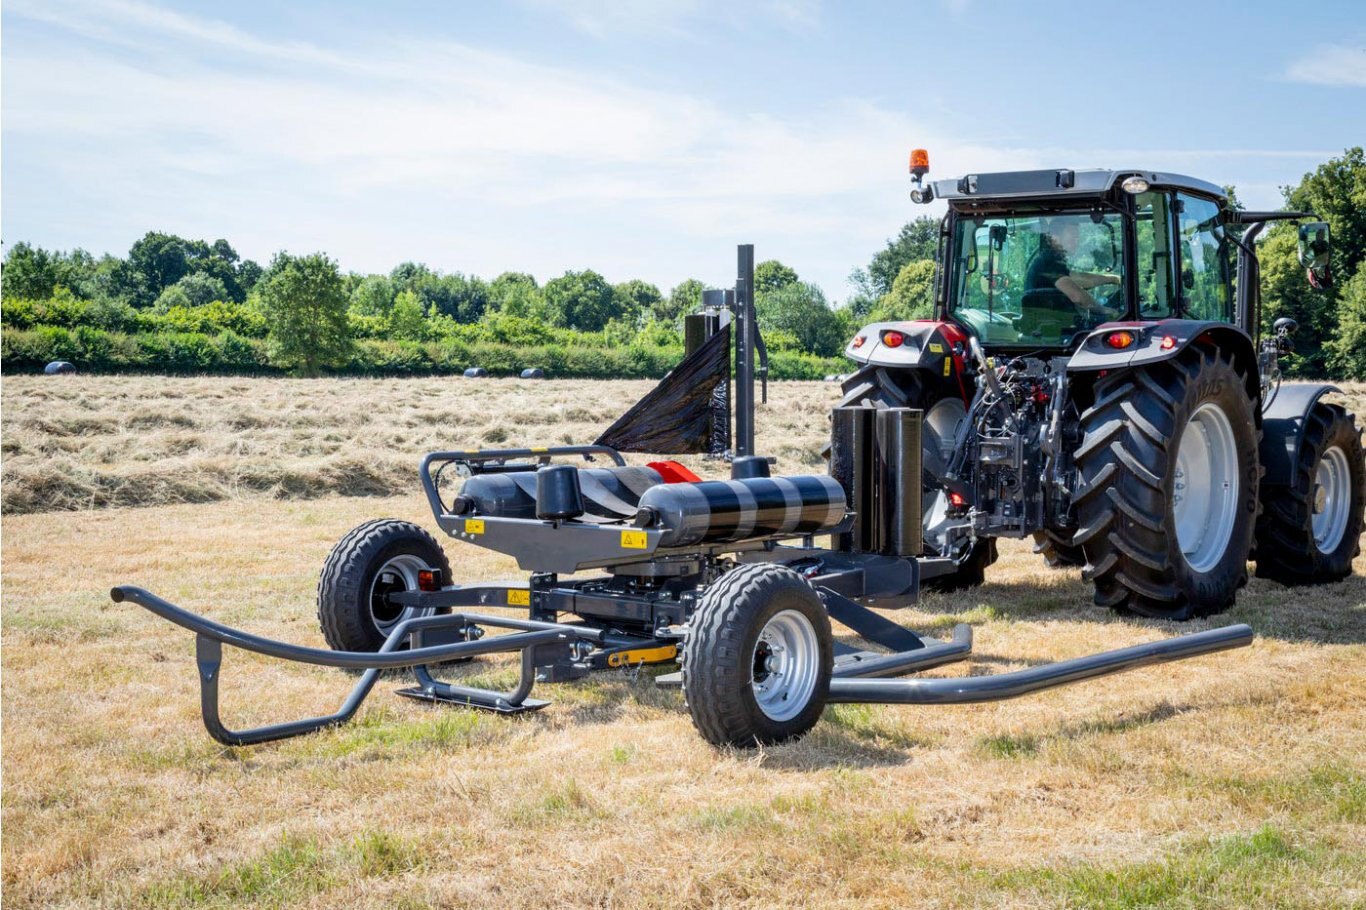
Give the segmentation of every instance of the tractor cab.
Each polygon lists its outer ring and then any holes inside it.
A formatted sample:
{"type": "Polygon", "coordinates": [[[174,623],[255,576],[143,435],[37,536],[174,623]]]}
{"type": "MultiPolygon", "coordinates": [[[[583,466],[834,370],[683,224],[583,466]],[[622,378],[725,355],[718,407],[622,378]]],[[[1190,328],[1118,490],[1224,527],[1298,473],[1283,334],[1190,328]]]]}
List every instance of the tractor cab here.
{"type": "Polygon", "coordinates": [[[1046,171],[979,175],[934,183],[932,193],[950,204],[943,230],[943,267],[937,303],[940,317],[956,321],[989,349],[1007,352],[1070,352],[1100,325],[1111,322],[1183,319],[1234,323],[1237,317],[1233,290],[1237,264],[1237,241],[1230,236],[1226,193],[1217,186],[1184,176],[1140,171],[1046,171]]]}

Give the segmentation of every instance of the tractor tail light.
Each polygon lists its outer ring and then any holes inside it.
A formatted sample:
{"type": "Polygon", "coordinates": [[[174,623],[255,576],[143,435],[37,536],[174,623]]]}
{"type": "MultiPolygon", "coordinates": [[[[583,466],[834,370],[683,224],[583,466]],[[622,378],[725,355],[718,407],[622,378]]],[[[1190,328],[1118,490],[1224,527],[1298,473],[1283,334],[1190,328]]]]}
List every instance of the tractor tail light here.
{"type": "Polygon", "coordinates": [[[897,331],[888,331],[882,335],[883,345],[894,348],[899,347],[903,344],[905,339],[903,334],[897,331]]]}
{"type": "Polygon", "coordinates": [[[1133,333],[1125,331],[1119,331],[1108,334],[1105,338],[1105,344],[1114,349],[1126,349],[1133,345],[1135,340],[1133,333]]]}
{"type": "Polygon", "coordinates": [[[1164,336],[1160,343],[1160,349],[1165,351],[1173,349],[1176,344],[1176,339],[1172,336],[1164,336]]]}
{"type": "Polygon", "coordinates": [[[856,349],[861,348],[866,341],[866,337],[863,335],[857,335],[853,340],[852,347],[856,349]]]}
{"type": "Polygon", "coordinates": [[[956,491],[949,491],[949,500],[952,507],[956,509],[962,508],[967,504],[964,496],[960,493],[956,491]]]}

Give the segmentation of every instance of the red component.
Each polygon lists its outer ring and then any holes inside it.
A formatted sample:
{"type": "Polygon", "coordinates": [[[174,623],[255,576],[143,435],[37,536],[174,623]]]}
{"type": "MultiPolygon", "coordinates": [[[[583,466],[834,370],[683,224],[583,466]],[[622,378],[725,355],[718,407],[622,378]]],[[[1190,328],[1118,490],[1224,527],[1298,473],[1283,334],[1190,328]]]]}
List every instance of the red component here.
{"type": "Polygon", "coordinates": [[[961,493],[954,491],[949,491],[949,500],[952,507],[959,508],[966,506],[967,502],[965,498],[961,493]]]}
{"type": "Polygon", "coordinates": [[[427,592],[435,592],[440,590],[440,574],[439,570],[425,569],[418,570],[418,586],[420,591],[427,592]]]}
{"type": "Polygon", "coordinates": [[[866,337],[863,335],[858,335],[853,339],[852,346],[856,349],[861,348],[866,341],[866,337]]]}
{"type": "Polygon", "coordinates": [[[665,483],[693,483],[700,482],[701,478],[685,466],[675,461],[647,462],[648,467],[659,473],[665,483]]]}
{"type": "Polygon", "coordinates": [[[1176,339],[1172,336],[1164,336],[1160,343],[1160,348],[1163,350],[1170,350],[1174,348],[1176,344],[1176,339]]]}
{"type": "Polygon", "coordinates": [[[1111,333],[1105,337],[1105,343],[1110,347],[1116,349],[1124,349],[1132,346],[1135,340],[1133,333],[1125,331],[1120,331],[1111,333]]]}
{"type": "Polygon", "coordinates": [[[883,344],[891,348],[899,347],[904,343],[905,337],[902,333],[892,330],[884,333],[882,337],[883,344]]]}
{"type": "Polygon", "coordinates": [[[1033,400],[1037,403],[1047,403],[1050,399],[1049,395],[1041,386],[1034,389],[1033,400]]]}

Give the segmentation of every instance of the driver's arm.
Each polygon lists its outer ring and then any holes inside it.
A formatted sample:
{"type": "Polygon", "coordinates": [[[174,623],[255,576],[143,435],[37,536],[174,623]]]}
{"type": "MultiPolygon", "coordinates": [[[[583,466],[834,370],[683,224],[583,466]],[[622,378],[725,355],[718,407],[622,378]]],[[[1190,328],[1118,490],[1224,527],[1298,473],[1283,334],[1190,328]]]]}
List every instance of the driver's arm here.
{"type": "Polygon", "coordinates": [[[1120,276],[1106,273],[1072,272],[1069,277],[1081,288],[1087,290],[1109,284],[1120,285],[1121,281],[1120,276]]]}
{"type": "Polygon", "coordinates": [[[1085,310],[1094,312],[1109,313],[1107,309],[1101,306],[1076,279],[1076,274],[1061,277],[1055,283],[1055,287],[1062,293],[1075,305],[1085,310]]]}

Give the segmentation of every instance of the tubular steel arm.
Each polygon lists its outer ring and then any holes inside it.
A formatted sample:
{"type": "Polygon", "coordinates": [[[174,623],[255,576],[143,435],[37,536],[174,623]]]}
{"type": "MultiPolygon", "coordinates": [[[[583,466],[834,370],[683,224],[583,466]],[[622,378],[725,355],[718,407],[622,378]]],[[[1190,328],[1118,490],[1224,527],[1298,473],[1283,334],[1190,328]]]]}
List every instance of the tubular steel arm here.
{"type": "Polygon", "coordinates": [[[831,679],[829,703],[944,704],[963,704],[1009,699],[1044,689],[1157,663],[1167,662],[1250,645],[1253,639],[1253,630],[1245,624],[1239,624],[997,675],[960,678],[907,680],[846,678],[831,679]]]}
{"type": "Polygon", "coordinates": [[[451,614],[410,618],[398,624],[377,653],[337,651],[288,644],[237,630],[180,608],[142,588],[121,585],[110,592],[114,602],[130,601],[196,634],[196,655],[201,687],[201,707],[205,727],[214,739],[228,746],[249,745],[301,735],[347,722],[357,711],[384,669],[415,668],[420,682],[441,685],[449,699],[462,698],[472,703],[493,702],[495,707],[506,708],[519,706],[529,694],[535,676],[534,649],[540,645],[559,644],[578,639],[601,641],[606,633],[583,627],[472,614],[451,614]],[[336,713],[239,731],[228,729],[220,720],[218,686],[223,644],[285,660],[365,671],[336,713]],[[425,665],[460,658],[520,650],[523,654],[521,679],[515,691],[504,694],[434,682],[426,672],[425,665]],[[401,651],[394,650],[415,631],[463,627],[474,623],[518,630],[512,634],[401,651]]]}

